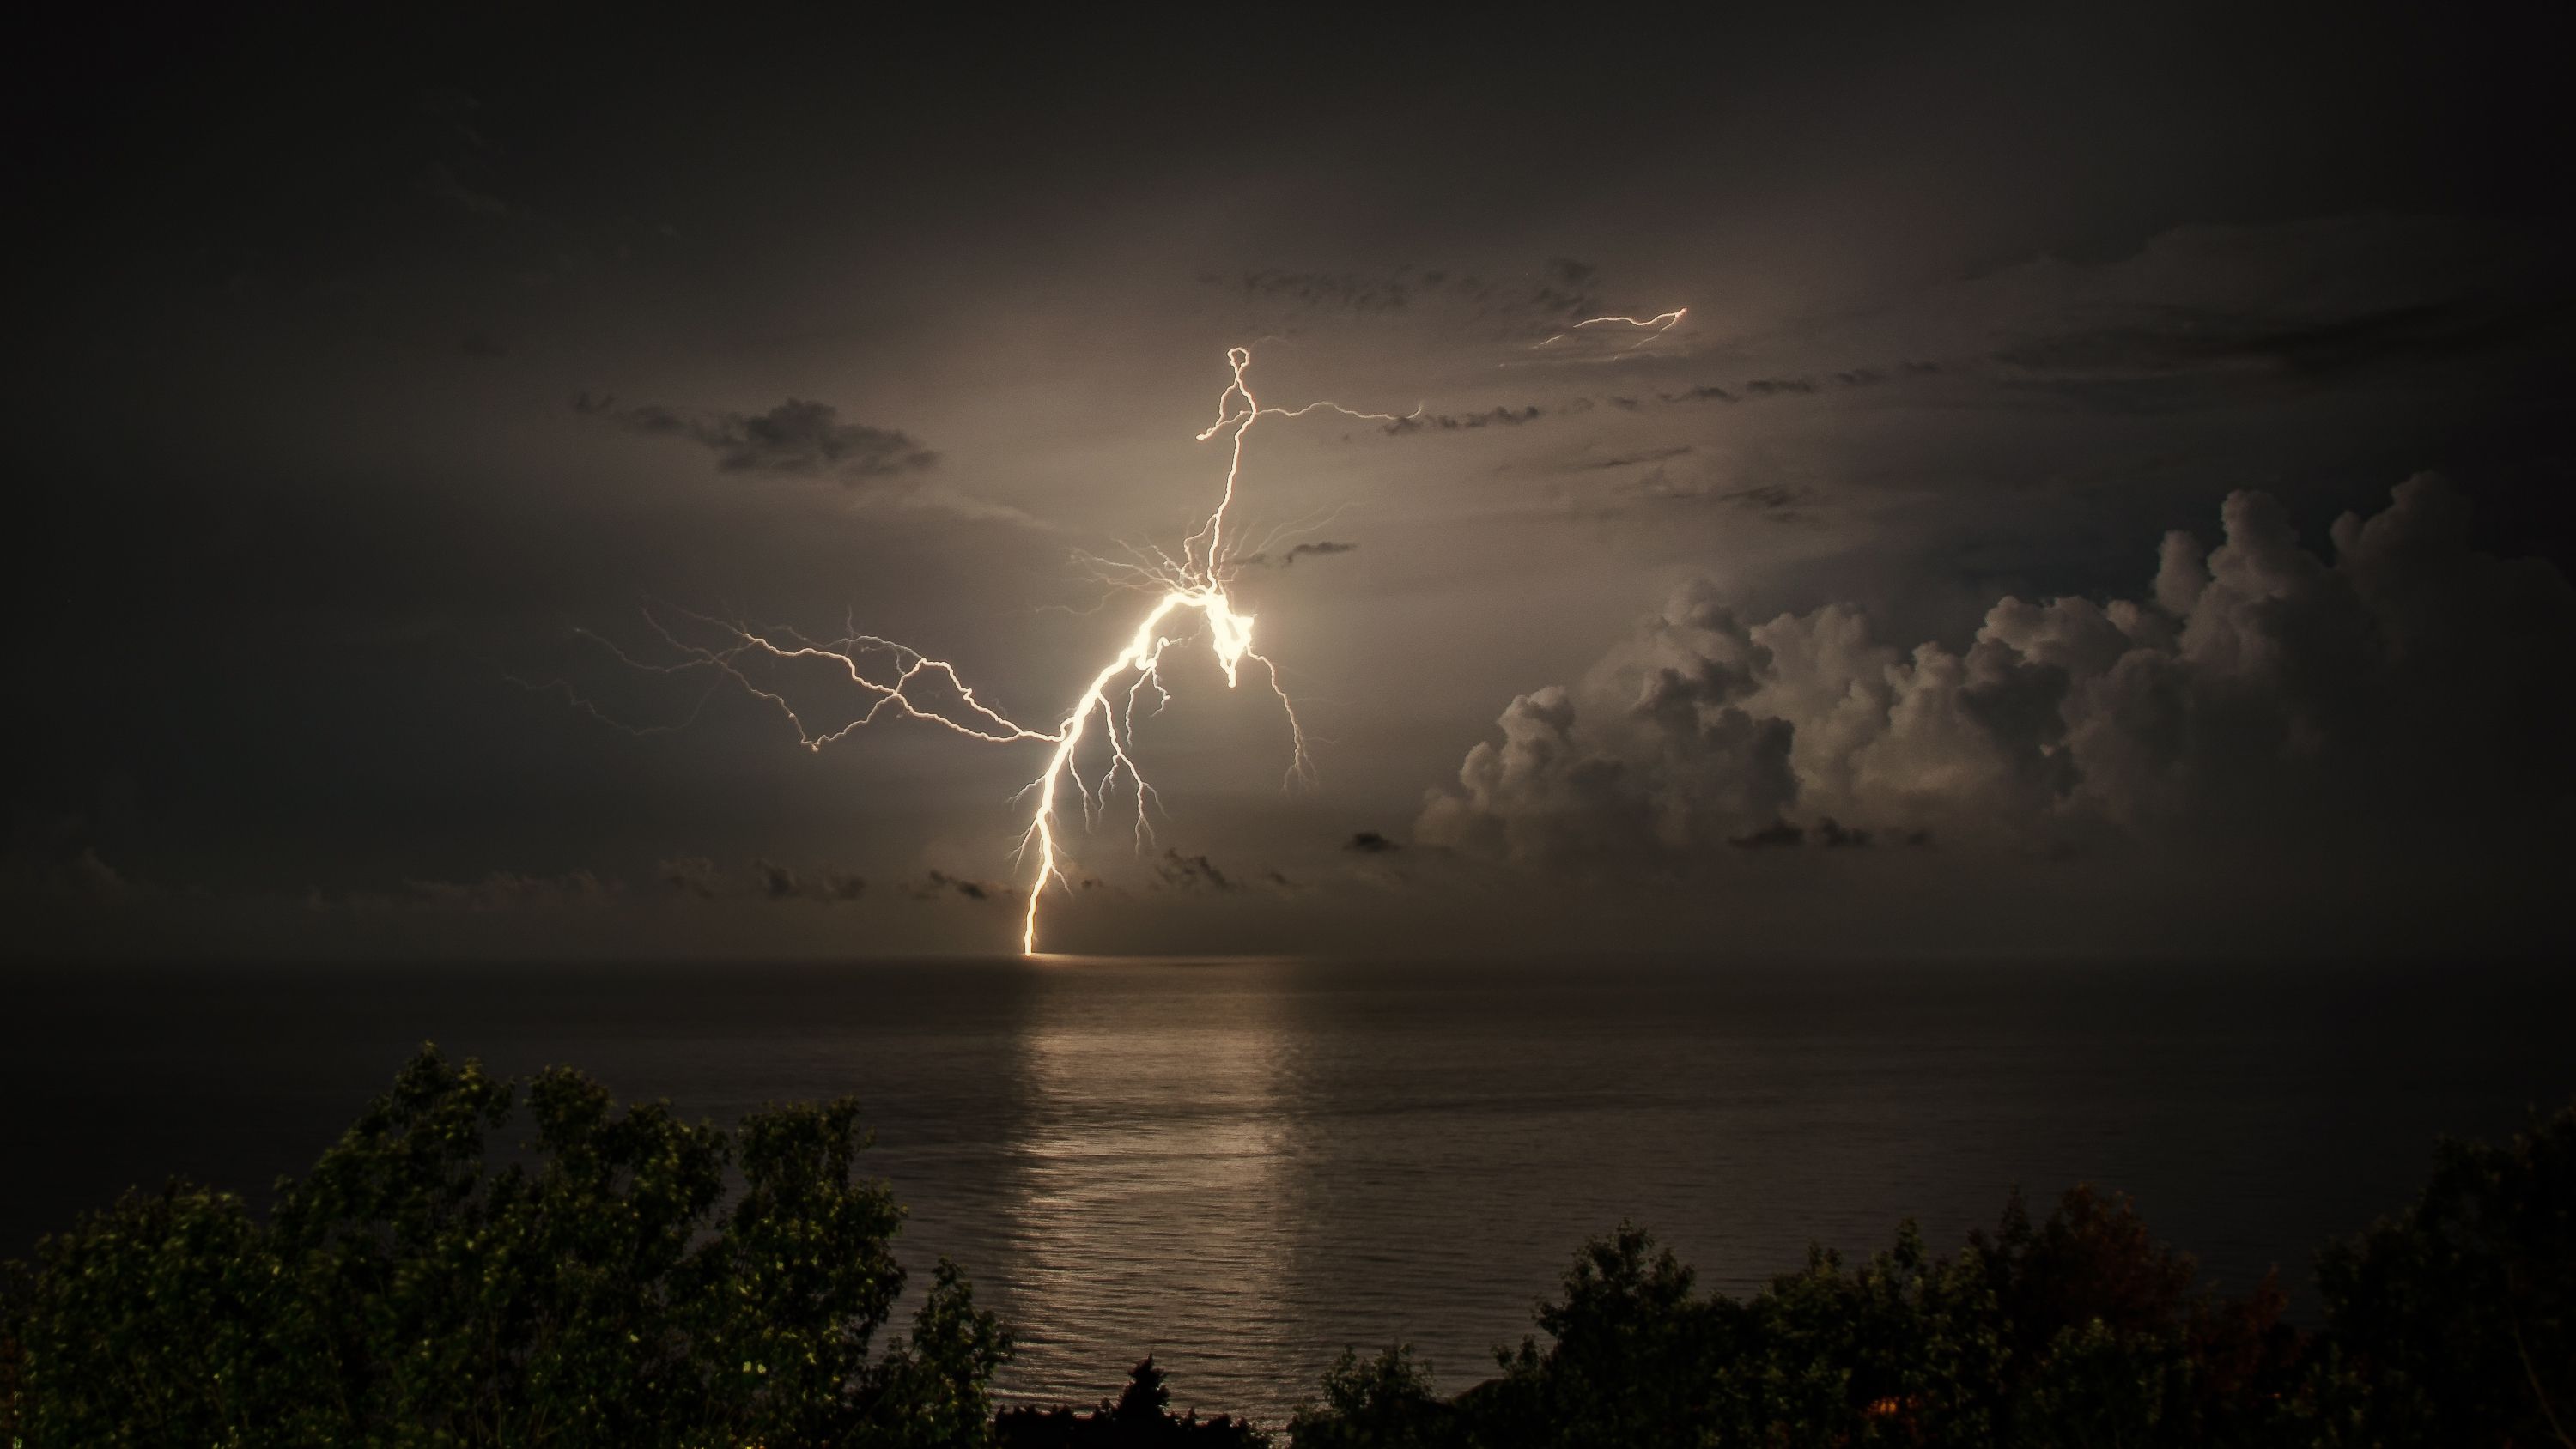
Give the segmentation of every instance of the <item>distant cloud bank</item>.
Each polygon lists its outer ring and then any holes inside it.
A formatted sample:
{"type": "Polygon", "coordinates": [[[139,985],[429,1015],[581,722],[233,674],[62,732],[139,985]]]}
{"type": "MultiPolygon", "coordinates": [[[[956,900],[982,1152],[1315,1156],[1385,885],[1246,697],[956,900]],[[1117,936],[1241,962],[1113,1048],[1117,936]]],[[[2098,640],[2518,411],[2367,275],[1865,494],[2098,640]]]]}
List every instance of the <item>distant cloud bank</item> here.
{"type": "Polygon", "coordinates": [[[834,406],[794,397],[762,413],[689,412],[658,404],[634,406],[586,393],[574,399],[575,412],[601,418],[641,434],[685,438],[714,453],[719,471],[837,477],[850,482],[925,471],[936,465],[938,455],[901,431],[842,420],[834,406]]]}
{"type": "Polygon", "coordinates": [[[2182,531],[2166,535],[2144,598],[1998,599],[1967,648],[1881,643],[1859,609],[1842,603],[1746,625],[1711,582],[1690,583],[1573,686],[1550,686],[1514,699],[1499,717],[1500,736],[1470,749],[1454,784],[1431,792],[1413,830],[1419,841],[1519,861],[1608,864],[1767,848],[1979,843],[2063,854],[2108,835],[2164,842],[2330,841],[2397,857],[2472,846],[2512,850],[2543,836],[2574,793],[2562,735],[2576,681],[2576,590],[2547,562],[2490,558],[2468,547],[2465,502],[2436,476],[2417,475],[2376,516],[2337,519],[2328,558],[2302,547],[2282,506],[2261,492],[2228,497],[2215,549],[2182,531]]]}

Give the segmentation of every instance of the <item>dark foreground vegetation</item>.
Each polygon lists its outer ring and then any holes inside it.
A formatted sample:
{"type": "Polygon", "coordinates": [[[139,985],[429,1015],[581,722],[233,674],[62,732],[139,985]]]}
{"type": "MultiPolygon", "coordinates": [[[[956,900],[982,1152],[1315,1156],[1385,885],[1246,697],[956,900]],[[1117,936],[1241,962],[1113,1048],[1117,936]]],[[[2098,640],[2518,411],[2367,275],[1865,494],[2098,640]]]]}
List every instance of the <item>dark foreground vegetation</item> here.
{"type": "MultiPolygon", "coordinates": [[[[853,1176],[863,1139],[852,1103],[772,1109],[730,1131],[677,1121],[659,1104],[615,1109],[604,1090],[572,1071],[548,1071],[519,1088],[426,1051],[305,1178],[283,1182],[264,1221],[231,1196],[181,1184],[133,1196],[52,1239],[0,1278],[0,1446],[889,1446],[998,1444],[1009,1449],[1228,1449],[1271,1441],[1245,1421],[1176,1416],[1150,1358],[1119,1397],[1090,1410],[993,1410],[988,1392],[1010,1340],[945,1261],[906,1331],[885,1332],[904,1279],[889,1250],[901,1215],[883,1186],[853,1176]],[[522,1110],[534,1134],[514,1143],[495,1137],[522,1110]]],[[[1890,1249],[1857,1263],[1823,1250],[1748,1300],[1695,1291],[1690,1271],[1632,1227],[1587,1245],[1496,1376],[1444,1400],[1408,1350],[1345,1356],[1283,1433],[1295,1449],[1433,1449],[1437,1446],[2243,1445],[2576,1446],[2576,1108],[2498,1146],[2446,1143],[2421,1201],[2317,1260],[2321,1326],[2290,1326],[2276,1281],[2231,1299],[2198,1285],[2191,1260],[2155,1242],[2126,1202],[2076,1188],[2039,1222],[2014,1201],[1996,1230],[1935,1256],[1908,1224],[1890,1249]]]]}

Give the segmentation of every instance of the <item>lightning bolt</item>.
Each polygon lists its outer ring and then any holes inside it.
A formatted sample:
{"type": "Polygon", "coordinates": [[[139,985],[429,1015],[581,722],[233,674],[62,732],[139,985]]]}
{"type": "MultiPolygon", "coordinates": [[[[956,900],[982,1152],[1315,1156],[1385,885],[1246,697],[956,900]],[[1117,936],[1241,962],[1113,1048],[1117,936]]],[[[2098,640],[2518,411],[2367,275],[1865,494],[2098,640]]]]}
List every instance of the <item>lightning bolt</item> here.
{"type": "Polygon", "coordinates": [[[1532,345],[1533,351],[1569,337],[1575,331],[1600,325],[1617,324],[1642,330],[1645,334],[1620,352],[1635,351],[1649,344],[1679,324],[1687,312],[1687,308],[1680,308],[1645,319],[1622,316],[1609,316],[1590,318],[1575,323],[1569,328],[1532,345]]]}
{"type": "Polygon", "coordinates": [[[1196,614],[1230,690],[1251,667],[1280,704],[1289,735],[1290,761],[1282,785],[1313,775],[1305,733],[1273,662],[1253,648],[1255,617],[1236,608],[1228,590],[1245,554],[1228,548],[1228,515],[1242,479],[1246,435],[1263,418],[1293,419],[1323,410],[1360,420],[1394,422],[1399,415],[1358,411],[1328,400],[1290,408],[1261,405],[1247,381],[1250,349],[1236,346],[1226,354],[1231,376],[1200,442],[1224,436],[1229,457],[1219,501],[1174,557],[1162,548],[1131,549],[1131,560],[1092,560],[1104,582],[1153,595],[1153,601],[1114,655],[1100,667],[1068,710],[1049,729],[1024,726],[982,701],[951,662],[851,627],[841,637],[823,641],[675,608],[668,612],[715,634],[713,646],[684,637],[647,605],[646,622],[677,658],[661,661],[639,658],[603,635],[577,630],[628,666],[655,674],[709,674],[709,687],[680,724],[638,728],[617,722],[564,681],[521,684],[562,693],[577,707],[629,733],[648,734],[685,726],[727,682],[779,709],[808,749],[817,751],[888,714],[932,724],[986,744],[1040,744],[1049,750],[1043,770],[1011,798],[1034,801],[1013,856],[1028,871],[1022,954],[1037,955],[1042,905],[1050,887],[1072,887],[1058,814],[1069,783],[1091,828],[1124,777],[1134,796],[1137,847],[1153,839],[1149,811],[1160,799],[1132,754],[1136,705],[1150,690],[1157,706],[1170,698],[1160,674],[1167,650],[1190,637],[1166,633],[1167,622],[1196,614]],[[837,668],[869,701],[864,711],[828,729],[811,725],[782,693],[759,684],[742,666],[756,659],[820,662],[837,668]],[[1107,762],[1086,777],[1080,757],[1095,728],[1106,747],[1107,762]]]}

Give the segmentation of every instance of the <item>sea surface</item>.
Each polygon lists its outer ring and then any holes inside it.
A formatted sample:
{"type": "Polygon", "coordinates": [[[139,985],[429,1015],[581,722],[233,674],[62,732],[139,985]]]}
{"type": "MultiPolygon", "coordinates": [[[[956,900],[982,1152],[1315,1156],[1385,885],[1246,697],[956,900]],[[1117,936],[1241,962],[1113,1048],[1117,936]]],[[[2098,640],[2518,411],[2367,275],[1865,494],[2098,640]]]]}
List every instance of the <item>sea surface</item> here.
{"type": "Polygon", "coordinates": [[[1802,1263],[1811,1241],[1867,1253],[1911,1216],[1937,1249],[1994,1220],[2017,1183],[2040,1205],[2079,1180],[2130,1192],[2158,1234],[2193,1251],[2222,1286],[2245,1287],[2274,1265],[2303,1293],[2315,1245],[2403,1205],[2423,1183],[2436,1134],[2499,1136],[2576,1093],[2576,975],[2527,967],[1924,961],[1870,964],[1562,960],[1504,965],[1127,959],[682,966],[0,968],[0,1257],[125,1189],[180,1172],[252,1195],[310,1163],[423,1040],[509,1073],[571,1063],[630,1098],[669,1098],[686,1114],[730,1121],[766,1102],[856,1094],[878,1139],[866,1162],[911,1209],[901,1253],[920,1281],[937,1254],[956,1256],[1021,1345],[1003,1386],[1011,1397],[1078,1404],[1116,1393],[1129,1364],[1150,1351],[1172,1376],[1176,1404],[1282,1420],[1343,1345],[1416,1344],[1449,1390],[1484,1377],[1587,1237],[1634,1219],[1697,1267],[1702,1284],[1741,1294],[1802,1263]]]}

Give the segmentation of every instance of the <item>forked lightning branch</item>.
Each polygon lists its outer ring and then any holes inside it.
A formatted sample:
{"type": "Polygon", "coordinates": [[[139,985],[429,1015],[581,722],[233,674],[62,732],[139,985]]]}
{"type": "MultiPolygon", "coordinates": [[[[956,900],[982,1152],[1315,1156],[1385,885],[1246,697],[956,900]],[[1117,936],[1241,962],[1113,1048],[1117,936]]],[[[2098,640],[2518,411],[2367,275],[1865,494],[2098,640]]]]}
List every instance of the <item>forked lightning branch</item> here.
{"type": "MultiPolygon", "coordinates": [[[[1043,747],[1044,767],[1012,798],[1030,811],[1015,853],[1026,879],[1021,952],[1037,954],[1042,909],[1051,889],[1071,887],[1064,814],[1069,786],[1089,827],[1113,799],[1132,800],[1139,844],[1150,839],[1156,793],[1132,750],[1138,703],[1167,701],[1161,670],[1168,651],[1199,636],[1174,627],[1194,614],[1230,689],[1250,670],[1278,700],[1287,729],[1291,780],[1311,772],[1304,732],[1272,661],[1253,647],[1255,617],[1236,608],[1228,588],[1252,552],[1230,547],[1228,520],[1242,476],[1246,437],[1258,421],[1327,411],[1355,419],[1394,423],[1400,415],[1362,412],[1326,400],[1292,408],[1260,405],[1247,380],[1251,352],[1239,346],[1226,353],[1231,377],[1199,442],[1223,437],[1228,455],[1222,490],[1213,509],[1175,555],[1163,548],[1142,549],[1131,560],[1097,561],[1112,581],[1154,600],[1064,714],[1050,728],[1029,728],[982,701],[951,662],[879,636],[854,632],[827,641],[674,609],[718,638],[713,646],[680,638],[648,608],[646,619],[674,656],[659,661],[640,658],[594,632],[580,631],[633,668],[664,674],[711,672],[715,687],[730,683],[779,710],[809,749],[817,750],[889,715],[930,723],[981,743],[1043,747]],[[757,681],[743,666],[757,660],[822,662],[856,686],[867,705],[842,723],[818,730],[782,693],[757,681]]],[[[1650,319],[1594,318],[1577,325],[1624,324],[1657,337],[1681,318],[1679,311],[1650,319]]],[[[632,733],[658,732],[687,724],[637,729],[610,719],[584,696],[557,682],[579,708],[632,733]]]]}
{"type": "MultiPolygon", "coordinates": [[[[1327,401],[1291,408],[1261,406],[1247,381],[1250,352],[1236,347],[1227,354],[1231,377],[1199,442],[1223,436],[1229,455],[1219,501],[1174,557],[1167,549],[1146,549],[1135,559],[1103,563],[1119,582],[1151,594],[1154,601],[1066,712],[1050,728],[1029,728],[982,701],[953,664],[893,640],[857,632],[826,641],[675,610],[719,635],[713,646],[681,639],[648,610],[648,621],[677,658],[663,662],[639,658],[600,636],[582,631],[633,668],[672,674],[709,671],[775,707],[795,727],[802,743],[815,751],[889,715],[930,723],[983,743],[1045,747],[1045,766],[1013,799],[1033,802],[1016,853],[1027,877],[1021,951],[1037,953],[1041,911],[1050,889],[1071,884],[1062,812],[1069,786],[1088,825],[1121,790],[1133,801],[1138,838],[1148,840],[1155,793],[1132,748],[1137,705],[1166,699],[1161,670],[1168,650],[1196,636],[1175,629],[1186,616],[1196,615],[1229,688],[1250,671],[1278,698],[1287,727],[1291,777],[1310,771],[1304,733],[1272,662],[1253,647],[1254,616],[1237,609],[1228,591],[1241,555],[1229,547],[1228,520],[1243,470],[1245,435],[1264,417],[1292,418],[1323,410],[1363,420],[1396,421],[1398,415],[1360,412],[1327,401]],[[817,729],[783,694],[755,680],[743,665],[761,659],[826,662],[860,690],[867,706],[838,725],[817,729]]],[[[586,699],[574,693],[574,702],[599,715],[586,699]]]]}

